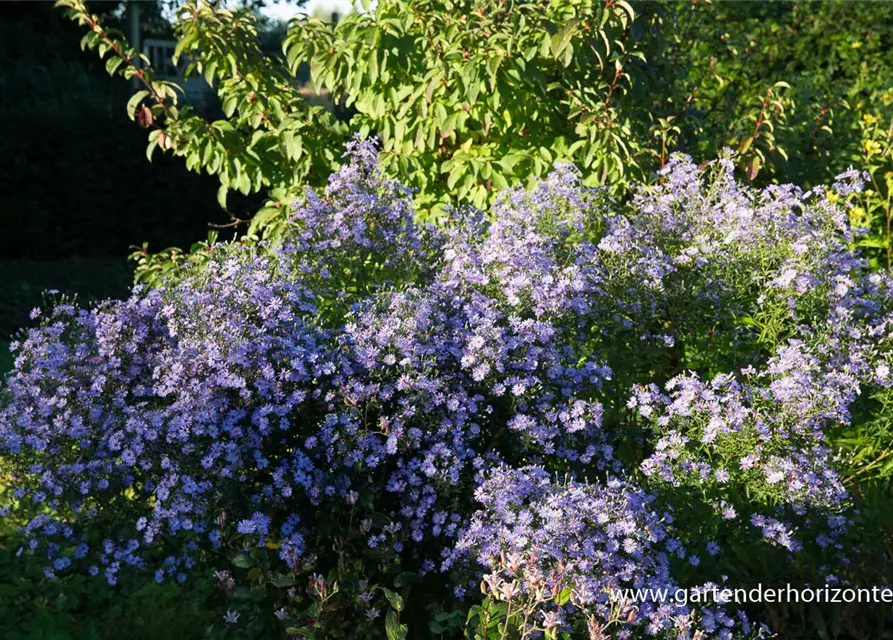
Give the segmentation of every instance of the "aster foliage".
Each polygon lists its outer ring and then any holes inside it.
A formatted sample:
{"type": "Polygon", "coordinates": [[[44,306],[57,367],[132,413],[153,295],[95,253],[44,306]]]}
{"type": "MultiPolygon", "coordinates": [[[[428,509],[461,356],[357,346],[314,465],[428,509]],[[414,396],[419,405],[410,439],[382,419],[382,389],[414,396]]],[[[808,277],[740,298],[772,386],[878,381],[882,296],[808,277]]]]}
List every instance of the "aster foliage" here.
{"type": "Polygon", "coordinates": [[[806,558],[823,564],[827,580],[846,575],[852,497],[843,484],[853,465],[833,446],[851,427],[861,397],[884,400],[893,383],[889,360],[893,305],[889,277],[869,273],[852,246],[843,200],[859,186],[857,173],[806,193],[790,186],[754,190],[735,181],[728,158],[700,170],[682,156],[670,159],[657,186],[639,189],[629,208],[618,207],[601,191],[585,188],[574,166],[560,165],[536,188],[508,190],[490,211],[456,210],[442,232],[416,225],[408,190],[380,175],[371,143],[353,142],[343,167],[320,194],[309,190],[295,204],[282,241],[260,253],[245,245],[219,246],[201,270],[188,269],[165,285],[84,310],[62,300],[15,344],[16,366],[0,390],[0,446],[11,491],[2,515],[21,524],[22,552],[45,558],[47,576],[68,571],[102,572],[111,584],[125,571],[153,571],[158,581],[184,579],[213,563],[220,588],[244,608],[228,610],[223,623],[236,626],[269,614],[295,633],[403,637],[406,588],[451,588],[459,599],[481,584],[489,607],[472,611],[471,627],[498,610],[501,638],[576,631],[596,638],[637,634],[728,638],[756,631],[746,616],[727,607],[626,601],[614,592],[621,587],[701,588],[721,579],[721,562],[761,550],[792,566],[806,558]],[[236,578],[264,587],[261,606],[248,610],[236,578]]]}

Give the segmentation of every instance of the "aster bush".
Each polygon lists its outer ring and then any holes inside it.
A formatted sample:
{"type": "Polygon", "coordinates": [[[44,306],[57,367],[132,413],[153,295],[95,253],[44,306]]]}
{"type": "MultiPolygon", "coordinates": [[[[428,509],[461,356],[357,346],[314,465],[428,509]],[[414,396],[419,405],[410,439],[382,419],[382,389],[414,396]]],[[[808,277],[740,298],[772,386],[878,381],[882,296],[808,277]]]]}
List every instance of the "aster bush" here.
{"type": "Polygon", "coordinates": [[[700,169],[684,156],[670,158],[657,185],[638,188],[630,206],[618,206],[604,191],[586,188],[573,165],[560,165],[535,188],[507,190],[490,210],[457,209],[439,231],[416,224],[409,191],[380,174],[373,144],[356,141],[322,193],[309,190],[295,203],[281,241],[258,250],[243,244],[218,245],[199,269],[189,267],[162,286],[83,310],[67,301],[33,313],[38,322],[13,345],[17,363],[0,390],[0,448],[7,489],[2,515],[20,528],[21,553],[43,560],[48,578],[74,572],[101,573],[111,585],[127,574],[149,572],[159,583],[212,575],[230,604],[218,625],[250,637],[287,632],[308,637],[402,637],[461,630],[465,611],[482,590],[465,626],[471,637],[741,637],[762,633],[760,613],[727,606],[625,601],[614,592],[621,587],[704,589],[730,575],[742,580],[801,575],[805,581],[848,581],[861,550],[851,542],[861,494],[853,480],[886,457],[883,441],[869,452],[846,447],[854,432],[881,419],[890,396],[893,298],[889,276],[870,272],[853,247],[846,202],[861,186],[853,171],[828,188],[752,187],[736,182],[728,157],[700,169]],[[754,568],[754,558],[766,559],[776,572],[754,568]]]}

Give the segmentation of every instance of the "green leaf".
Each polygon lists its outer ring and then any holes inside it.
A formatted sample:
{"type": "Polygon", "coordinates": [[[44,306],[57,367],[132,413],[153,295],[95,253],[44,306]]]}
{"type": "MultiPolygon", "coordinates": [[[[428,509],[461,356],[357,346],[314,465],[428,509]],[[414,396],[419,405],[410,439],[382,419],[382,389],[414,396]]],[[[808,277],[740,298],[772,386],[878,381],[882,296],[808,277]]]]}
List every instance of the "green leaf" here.
{"type": "Polygon", "coordinates": [[[556,604],[559,606],[564,606],[568,602],[573,591],[573,587],[568,587],[561,591],[556,599],[556,604]]]}
{"type": "Polygon", "coordinates": [[[263,208],[252,217],[248,231],[248,235],[253,235],[262,229],[280,213],[280,209],[272,206],[268,206],[263,208]]]}
{"type": "Polygon", "coordinates": [[[447,186],[449,189],[453,189],[459,179],[463,174],[463,167],[455,166],[449,173],[447,181],[447,186]]]}
{"type": "Polygon", "coordinates": [[[238,102],[238,95],[230,95],[225,98],[222,104],[222,109],[224,113],[228,118],[232,116],[236,109],[238,102]]]}
{"type": "Polygon", "coordinates": [[[231,561],[232,565],[238,568],[247,569],[255,566],[255,561],[250,555],[242,553],[237,555],[233,557],[231,561]]]}
{"type": "Polygon", "coordinates": [[[159,145],[157,139],[153,140],[150,140],[146,150],[146,156],[148,161],[151,163],[155,148],[159,145]]]}
{"type": "Polygon", "coordinates": [[[238,182],[237,187],[239,191],[245,195],[248,195],[251,191],[251,186],[252,186],[250,177],[247,172],[242,172],[238,178],[238,182]]]}
{"type": "Polygon", "coordinates": [[[386,588],[381,589],[392,608],[398,612],[402,611],[404,603],[402,596],[386,588]]]}
{"type": "Polygon", "coordinates": [[[367,65],[367,72],[370,84],[375,85],[379,77],[378,52],[374,50],[370,52],[370,53],[367,65]]]}
{"type": "Polygon", "coordinates": [[[150,95],[149,90],[139,90],[129,100],[126,107],[128,116],[131,120],[135,120],[137,108],[144,99],[150,95]]]}
{"type": "Polygon", "coordinates": [[[408,626],[398,623],[397,614],[393,611],[389,611],[385,619],[385,628],[388,640],[404,640],[408,634],[408,626]]]}
{"type": "Polygon", "coordinates": [[[629,16],[629,20],[635,20],[636,15],[634,9],[629,3],[624,0],[616,0],[616,5],[624,9],[629,16]]]}
{"type": "Polygon", "coordinates": [[[296,577],[282,574],[274,574],[270,576],[269,582],[273,585],[277,587],[288,587],[293,586],[296,582],[296,577]]]}
{"type": "Polygon", "coordinates": [[[577,31],[578,20],[573,19],[568,21],[556,35],[551,38],[550,50],[553,57],[557,59],[567,48],[577,31]]]}
{"type": "Polygon", "coordinates": [[[563,52],[562,59],[563,67],[569,67],[573,59],[574,51],[573,44],[569,43],[565,48],[563,52]]]}
{"type": "Polygon", "coordinates": [[[116,56],[113,56],[108,59],[105,66],[106,70],[109,75],[114,75],[119,66],[123,63],[122,59],[116,56]]]}
{"type": "Polygon", "coordinates": [[[543,33],[543,39],[541,43],[540,51],[543,56],[547,55],[550,51],[552,47],[552,35],[548,32],[543,33]]]}

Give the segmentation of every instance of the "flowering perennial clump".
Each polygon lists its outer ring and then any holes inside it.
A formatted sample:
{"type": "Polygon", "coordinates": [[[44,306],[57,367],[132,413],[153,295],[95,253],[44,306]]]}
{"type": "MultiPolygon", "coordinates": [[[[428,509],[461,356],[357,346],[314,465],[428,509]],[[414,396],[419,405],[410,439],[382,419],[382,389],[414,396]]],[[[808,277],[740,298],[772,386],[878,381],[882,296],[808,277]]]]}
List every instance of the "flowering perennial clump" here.
{"type": "Polygon", "coordinates": [[[16,366],[0,390],[0,454],[11,501],[0,513],[22,523],[23,550],[46,558],[47,575],[83,568],[115,582],[125,567],[153,570],[158,580],[186,578],[208,549],[275,549],[280,572],[299,574],[309,560],[323,562],[336,537],[383,563],[449,573],[462,593],[470,576],[485,574],[485,592],[530,610],[528,630],[573,629],[692,633],[723,636],[750,631],[747,619],[711,606],[695,611],[664,602],[617,603],[609,595],[618,586],[687,587],[712,581],[707,560],[727,552],[724,541],[755,538],[792,556],[818,548],[843,565],[851,499],[841,479],[847,465],[829,438],[852,422],[853,406],[868,393],[892,387],[893,296],[889,277],[872,274],[852,250],[843,199],[858,186],[858,174],[843,175],[836,186],[803,192],[791,186],[755,190],[735,182],[727,159],[700,171],[686,157],[674,157],[655,187],[641,188],[625,210],[582,184],[573,166],[560,166],[536,189],[508,191],[490,212],[458,211],[442,231],[416,225],[408,191],[379,174],[372,144],[353,142],[347,163],[321,195],[309,191],[296,207],[283,242],[257,251],[222,245],[213,260],[153,290],[135,289],[131,298],[81,310],[62,300],[15,344],[16,366]]]}
{"type": "Polygon", "coordinates": [[[663,630],[714,632],[739,627],[751,631],[746,617],[731,618],[720,608],[704,607],[696,624],[692,624],[692,612],[685,606],[648,599],[637,601],[621,595],[637,589],[674,592],[679,588],[670,575],[670,556],[686,559],[686,549],[680,541],[670,535],[671,513],[659,513],[652,508],[653,497],[627,482],[612,477],[599,487],[571,482],[561,485],[552,482],[548,473],[536,466],[517,470],[495,469],[475,494],[483,507],[476,512],[455,548],[450,563],[471,552],[490,572],[484,576],[485,590],[498,600],[514,604],[523,618],[522,636],[566,623],[571,614],[583,614],[589,629],[628,635],[632,629],[642,625],[651,636],[663,630]]]}

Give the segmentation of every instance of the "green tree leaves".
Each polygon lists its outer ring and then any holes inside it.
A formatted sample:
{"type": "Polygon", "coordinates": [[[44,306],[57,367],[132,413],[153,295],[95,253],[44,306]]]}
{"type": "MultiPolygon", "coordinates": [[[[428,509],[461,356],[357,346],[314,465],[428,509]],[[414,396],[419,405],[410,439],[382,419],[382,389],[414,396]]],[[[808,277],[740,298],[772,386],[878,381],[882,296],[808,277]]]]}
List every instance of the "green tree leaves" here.
{"type": "MultiPolygon", "coordinates": [[[[622,196],[632,180],[651,180],[673,151],[684,150],[701,160],[713,158],[727,146],[738,152],[734,162],[751,181],[823,182],[862,156],[855,95],[875,96],[880,82],[865,71],[865,56],[887,69],[893,62],[862,22],[835,12],[833,2],[812,13],[796,7],[706,6],[677,3],[577,0],[526,2],[507,0],[383,0],[332,25],[305,16],[291,21],[282,44],[282,58],[268,56],[260,48],[256,18],[250,12],[229,10],[202,0],[189,0],[177,11],[175,56],[186,61],[186,77],[203,79],[216,90],[224,117],[210,122],[181,101],[181,88],[156,78],[147,60],[87,11],[82,0],[61,0],[72,19],[89,28],[82,45],[98,50],[111,74],[140,80],[143,86],[127,104],[127,115],[151,130],[147,157],[159,149],[183,158],[189,170],[215,175],[220,181],[218,203],[226,209],[228,192],[261,193],[269,198],[253,223],[233,217],[232,224],[250,232],[248,238],[276,237],[288,204],[305,184],[318,188],[338,166],[344,143],[353,133],[380,138],[382,168],[416,190],[416,206],[425,216],[438,221],[447,206],[469,204],[484,208],[506,187],[535,182],[561,160],[576,163],[589,186],[604,185],[622,196]],[[312,99],[316,94],[347,109],[343,121],[312,99]],[[790,38],[801,32],[828,63],[813,62],[813,52],[790,38]],[[304,64],[311,68],[312,89],[298,87],[298,71],[304,64]],[[842,21],[847,33],[826,38],[824,26],[842,21]],[[799,67],[812,69],[809,74],[791,75],[799,67]]],[[[886,10],[859,7],[863,19],[886,10]]],[[[142,265],[141,277],[166,271],[142,265]]]]}
{"type": "MultiPolygon", "coordinates": [[[[586,119],[612,97],[619,100],[625,89],[616,81],[635,48],[629,38],[629,27],[637,14],[627,2],[610,7],[592,2],[562,0],[545,3],[511,3],[495,0],[488,2],[381,2],[374,11],[350,15],[334,27],[309,19],[293,21],[283,45],[286,58],[293,70],[301,61],[310,61],[315,81],[334,94],[343,95],[357,111],[350,126],[382,137],[385,169],[406,176],[435,214],[447,204],[470,203],[480,207],[492,202],[500,188],[544,174],[555,160],[574,161],[586,170],[607,158],[634,161],[619,137],[590,135],[597,124],[610,129],[621,125],[586,119]],[[555,141],[582,139],[597,150],[555,141]]],[[[644,8],[642,20],[653,26],[654,16],[644,8]]]]}

